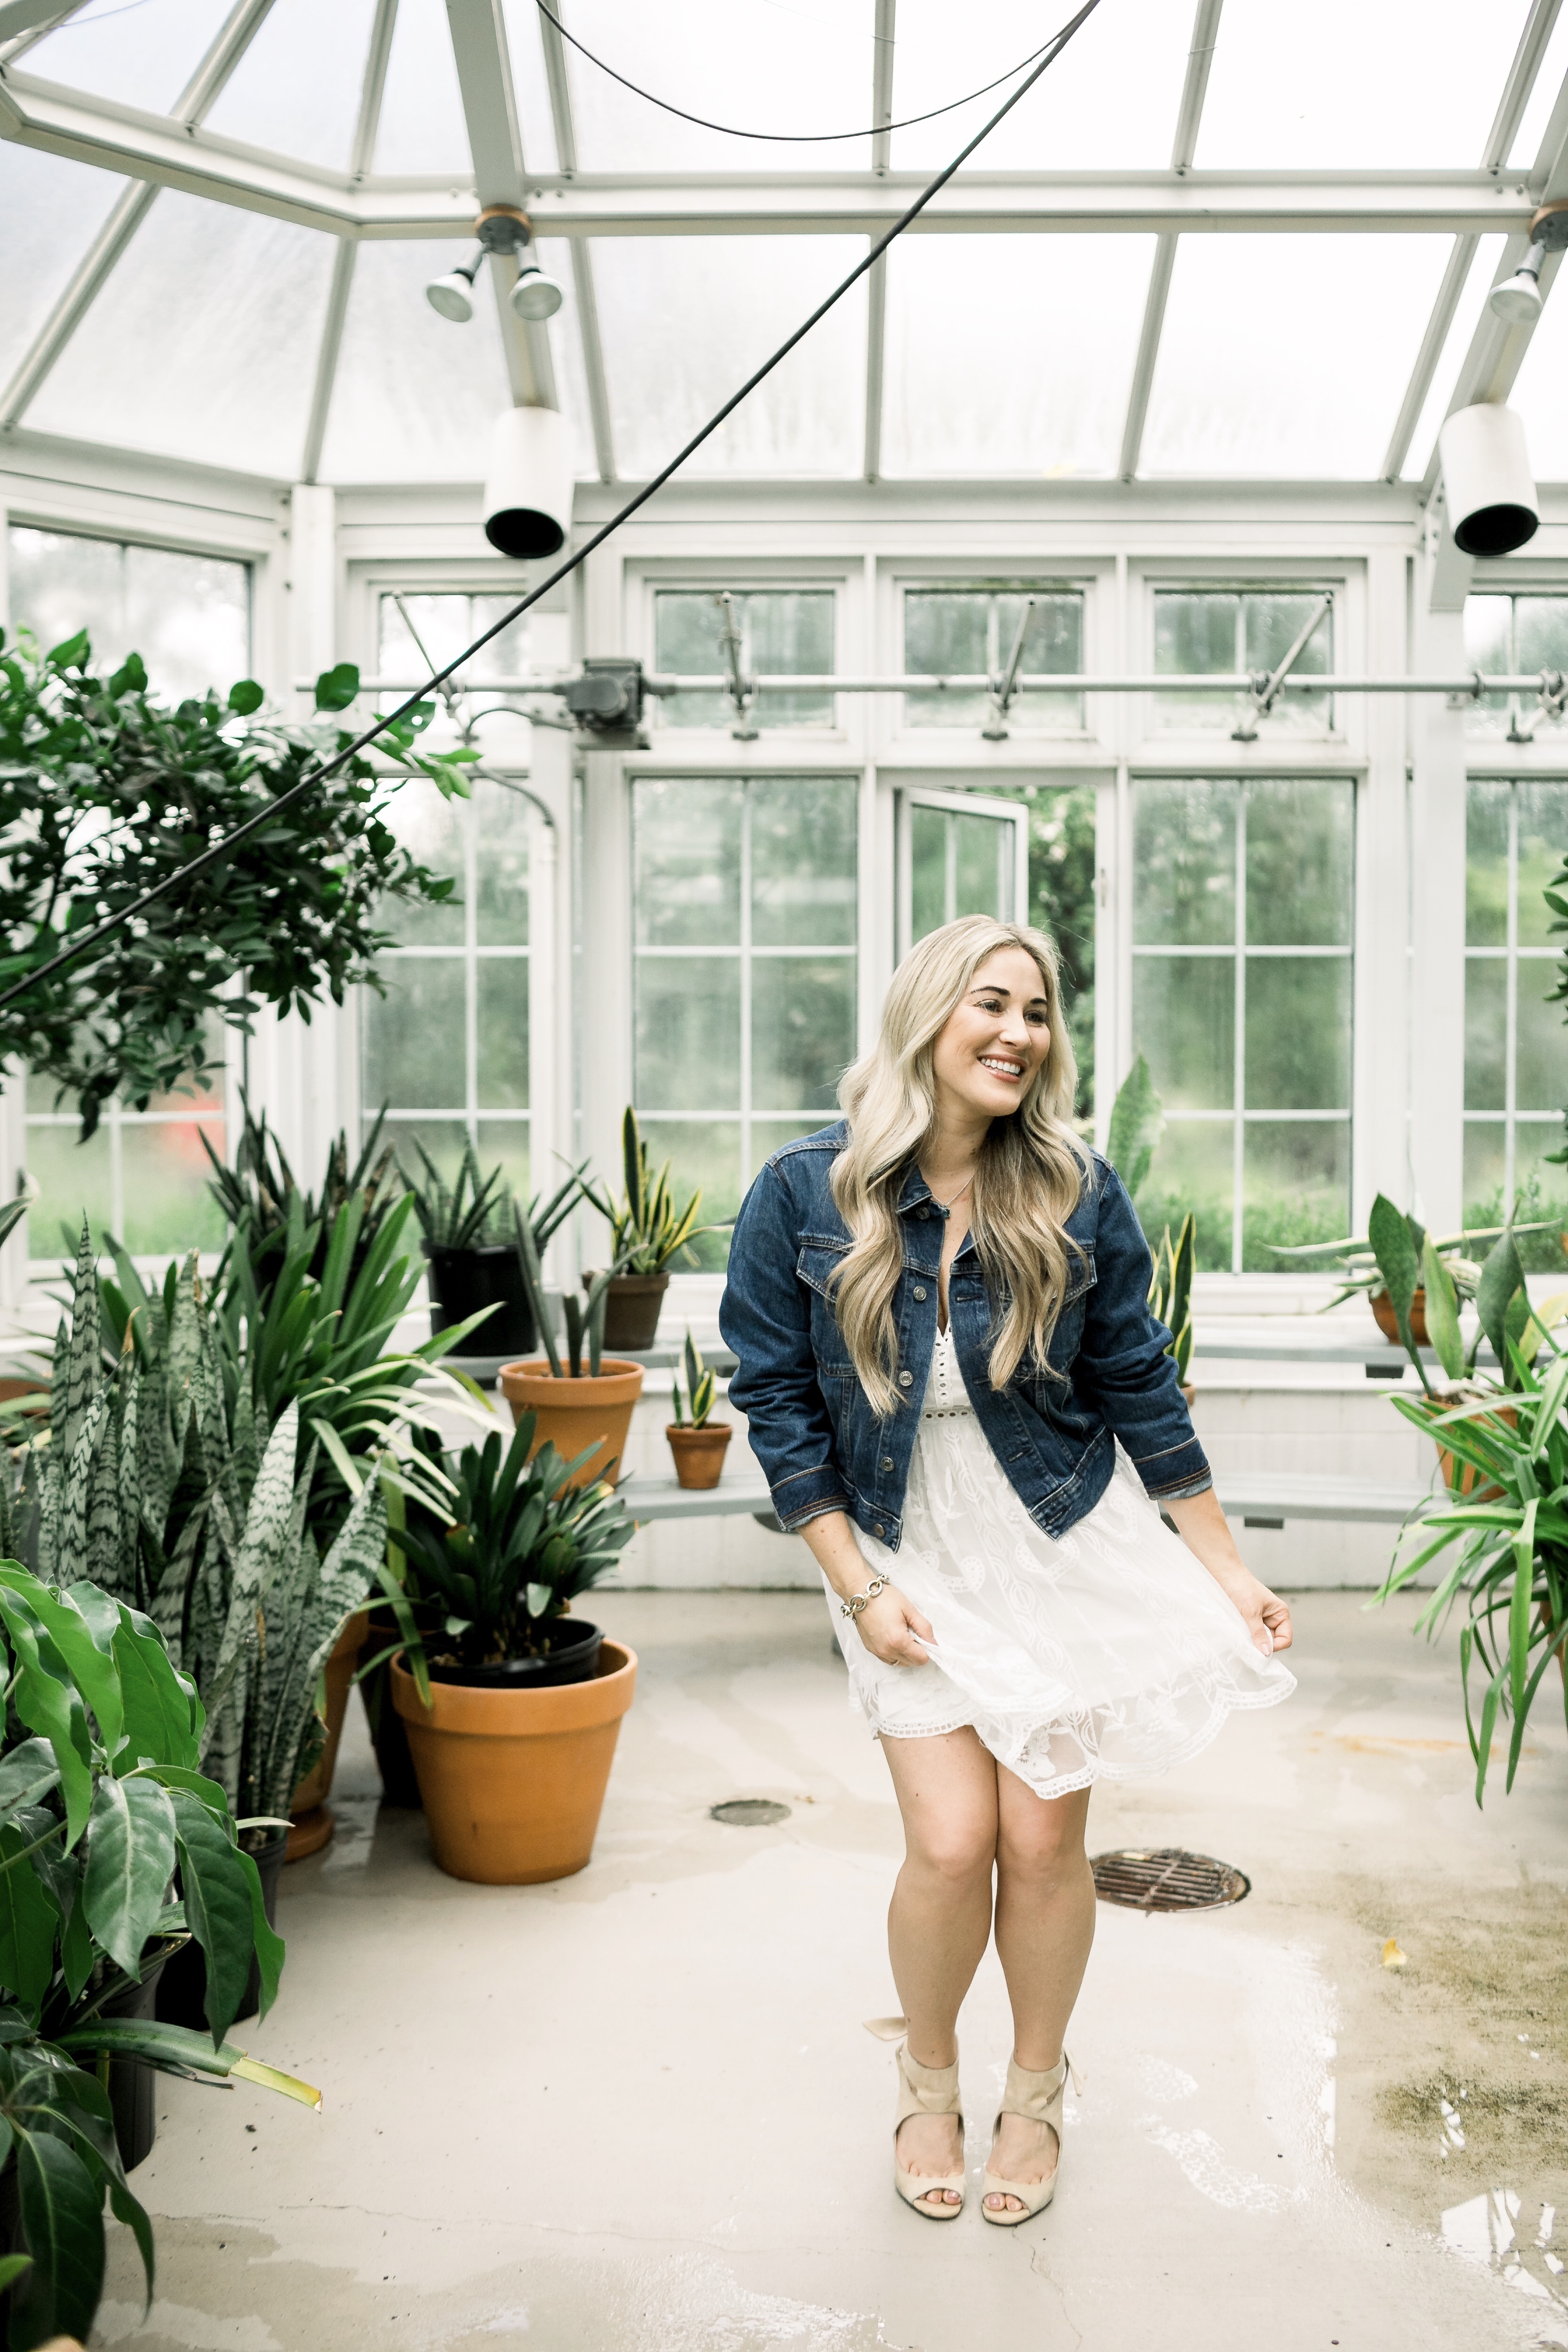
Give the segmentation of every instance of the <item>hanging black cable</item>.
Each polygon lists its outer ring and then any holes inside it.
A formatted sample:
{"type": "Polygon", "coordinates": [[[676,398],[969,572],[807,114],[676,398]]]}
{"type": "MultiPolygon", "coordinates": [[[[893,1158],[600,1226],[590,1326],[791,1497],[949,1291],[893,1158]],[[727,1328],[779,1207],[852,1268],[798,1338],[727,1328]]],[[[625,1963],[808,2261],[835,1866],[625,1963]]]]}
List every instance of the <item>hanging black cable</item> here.
{"type": "Polygon", "coordinates": [[[1058,32],[1028,76],[822,302],[720,408],[665,467],[574,552],[457,656],[327,762],[303,777],[266,809],[118,911],[85,931],[0,994],[0,1011],[97,945],[181,885],[211,869],[375,741],[387,728],[406,716],[500,634],[578,568],[665,485],[742,402],[765,379],[903,233],[1050,65],[1100,2],[1086,0],[1076,15],[1058,32]]]}
{"type": "Polygon", "coordinates": [[[569,43],[604,73],[646,101],[686,121],[728,136],[782,143],[830,143],[887,134],[929,121],[957,110],[996,89],[1032,64],[1053,43],[1047,42],[990,82],[964,97],[917,116],[860,130],[822,134],[782,133],[735,129],[696,116],[647,91],[586,47],[542,0],[535,0],[541,13],[569,43]]]}

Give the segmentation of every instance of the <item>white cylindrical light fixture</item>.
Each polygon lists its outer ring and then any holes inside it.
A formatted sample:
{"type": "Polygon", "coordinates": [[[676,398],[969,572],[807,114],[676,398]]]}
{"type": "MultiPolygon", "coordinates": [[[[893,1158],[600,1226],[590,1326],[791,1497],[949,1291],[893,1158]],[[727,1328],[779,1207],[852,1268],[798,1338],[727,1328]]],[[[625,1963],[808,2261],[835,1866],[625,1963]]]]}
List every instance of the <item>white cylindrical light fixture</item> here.
{"type": "Polygon", "coordinates": [[[1534,536],[1540,519],[1537,494],[1527,455],[1522,421],[1516,412],[1500,404],[1478,404],[1450,415],[1440,431],[1439,446],[1447,507],[1456,542],[1464,554],[1494,558],[1514,551],[1534,536]]]}
{"type": "Polygon", "coordinates": [[[571,523],[573,473],[563,419],[557,410],[537,407],[517,407],[503,412],[493,427],[484,499],[484,530],[491,545],[508,557],[535,559],[555,555],[565,544],[571,523]]]}

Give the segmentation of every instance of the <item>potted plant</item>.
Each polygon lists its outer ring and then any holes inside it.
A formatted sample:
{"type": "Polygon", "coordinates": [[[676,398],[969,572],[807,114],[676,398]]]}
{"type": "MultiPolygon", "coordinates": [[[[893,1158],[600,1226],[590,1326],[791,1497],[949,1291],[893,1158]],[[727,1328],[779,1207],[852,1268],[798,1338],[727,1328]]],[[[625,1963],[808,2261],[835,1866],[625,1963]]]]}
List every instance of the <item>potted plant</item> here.
{"type": "MultiPolygon", "coordinates": [[[[448,1188],[424,1146],[415,1140],[425,1171],[424,1184],[410,1183],[429,1265],[432,1330],[439,1332],[460,1321],[478,1330],[482,1321],[484,1350],[491,1356],[525,1354],[538,1344],[535,1323],[511,1235],[513,1200],[500,1166],[482,1178],[471,1138],[467,1141],[455,1183],[448,1188]]],[[[575,1205],[583,1169],[574,1170],[547,1203],[535,1197],[527,1213],[538,1255],[575,1205]]]]}
{"type": "MultiPolygon", "coordinates": [[[[1279,1258],[1337,1258],[1340,1287],[1321,1311],[1328,1312],[1357,1295],[1365,1297],[1379,1328],[1389,1342],[1397,1345],[1404,1339],[1399,1316],[1385,1280],[1369,1219],[1369,1235],[1346,1237],[1331,1243],[1297,1245],[1266,1244],[1279,1258]]],[[[1531,1234],[1555,1229],[1551,1220],[1518,1226],[1468,1229],[1445,1236],[1428,1236],[1416,1221],[1409,1219],[1418,1261],[1427,1237],[1447,1273],[1450,1286],[1460,1303],[1476,1298],[1482,1265],[1468,1253],[1469,1244],[1496,1243],[1505,1233],[1531,1234]]],[[[1434,1345],[1426,1320],[1426,1289],[1418,1269],[1406,1313],[1411,1339],[1418,1349],[1434,1345]]],[[[1384,1219],[1398,1219],[1402,1214],[1380,1194],[1384,1219]]]]}
{"type": "Polygon", "coordinates": [[[495,1884],[530,1884],[571,1874],[585,1866],[591,1853],[622,1717],[632,1703],[637,1663],[632,1652],[569,1613],[571,1602],[611,1570],[636,1524],[603,1485],[580,1486],[581,1462],[565,1461],[549,1443],[538,1448],[532,1416],[521,1416],[503,1456],[500,1433],[461,1454],[449,1515],[411,1500],[400,1536],[409,1582],[384,1579],[406,1648],[391,1667],[393,1698],[407,1732],[437,1864],[453,1876],[495,1884]]]}
{"type": "Polygon", "coordinates": [[[150,2069],[198,2079],[247,2080],[320,2107],[319,2092],[252,2059],[226,2039],[252,1967],[259,1971],[264,2011],[276,1995],[284,1949],[265,1918],[257,1871],[222,1793],[200,1769],[201,1706],[145,1616],[86,1581],[61,1591],[9,1560],[0,1563],[0,1664],[10,1694],[0,1758],[0,1849],[7,1894],[0,1943],[0,2123],[6,2153],[0,2198],[13,2251],[0,2273],[10,2295],[8,2342],[37,2347],[64,2329],[86,2341],[101,2295],[105,2265],[104,2199],[137,2238],[152,2301],[153,2250],[151,2223],[125,2180],[127,2158],[115,2131],[120,2081],[150,2069]],[[191,2030],[128,2013],[160,1953],[194,1937],[206,1957],[209,2031],[191,2030]],[[177,1869],[185,1889],[184,1904],[168,1905],[168,1882],[177,1869]]]}
{"type": "Polygon", "coordinates": [[[720,1482],[727,1447],[733,1431],[731,1423],[710,1419],[716,1389],[715,1375],[698,1350],[689,1328],[682,1350],[687,1389],[684,1404],[679,1378],[672,1383],[673,1421],[666,1426],[666,1434],[672,1452],[678,1483],[683,1488],[697,1490],[713,1489],[720,1482]]]}
{"type": "Polygon", "coordinates": [[[1415,1248],[1415,1226],[1380,1195],[1368,1222],[1381,1272],[1424,1394],[1392,1400],[1404,1417],[1433,1434],[1447,1457],[1445,1495],[1405,1524],[1380,1601],[1385,1601],[1441,1559],[1446,1571],[1416,1628],[1434,1639],[1461,1601],[1467,1613],[1458,1643],[1467,1729],[1477,1769],[1476,1801],[1481,1803],[1499,1717],[1511,1717],[1506,1785],[1511,1790],[1531,1704],[1554,1656],[1563,1669],[1568,1640],[1568,1358],[1549,1331],[1568,1299],[1531,1309],[1513,1234],[1505,1229],[1482,1267],[1476,1291],[1479,1333],[1468,1352],[1461,1338],[1458,1290],[1429,1234],[1415,1248]],[[1409,1310],[1419,1268],[1426,1296],[1428,1326],[1443,1375],[1442,1385],[1431,1381],[1412,1333],[1409,1310]],[[1500,1369],[1496,1380],[1477,1370],[1480,1337],[1489,1339],[1500,1369]],[[1471,1705],[1471,1676],[1482,1677],[1479,1721],[1471,1705]],[[1456,1480],[1455,1462],[1468,1475],[1456,1480]]]}
{"type": "MultiPolygon", "coordinates": [[[[628,1105],[623,1118],[624,1196],[617,1204],[604,1187],[582,1181],[580,1192],[608,1222],[612,1230],[613,1258],[604,1343],[616,1349],[647,1349],[653,1347],[671,1261],[683,1250],[693,1265],[698,1262],[689,1244],[700,1235],[724,1228],[697,1225],[702,1195],[700,1188],[678,1212],[669,1182],[670,1161],[653,1172],[634,1108],[628,1105]]],[[[583,1283],[588,1288],[596,1277],[585,1273],[583,1283]]]]}
{"type": "Polygon", "coordinates": [[[568,1293],[563,1300],[567,1348],[563,1358],[552,1334],[539,1258],[529,1224],[514,1203],[514,1240],[522,1277],[546,1350],[546,1358],[503,1365],[498,1378],[517,1425],[528,1415],[536,1449],[552,1443],[561,1454],[574,1458],[574,1483],[585,1487],[624,1474],[625,1450],[632,1415],[643,1384],[643,1366],[603,1353],[606,1302],[616,1268],[603,1272],[592,1281],[585,1302],[568,1293]]]}
{"type": "Polygon", "coordinates": [[[1147,1299],[1152,1312],[1173,1334],[1167,1351],[1175,1361],[1184,1398],[1191,1405],[1196,1391],[1187,1378],[1194,1340],[1191,1309],[1191,1296],[1195,1254],[1195,1218],[1189,1211],[1173,1243],[1167,1224],[1160,1245],[1153,1253],[1153,1274],[1147,1299]]]}

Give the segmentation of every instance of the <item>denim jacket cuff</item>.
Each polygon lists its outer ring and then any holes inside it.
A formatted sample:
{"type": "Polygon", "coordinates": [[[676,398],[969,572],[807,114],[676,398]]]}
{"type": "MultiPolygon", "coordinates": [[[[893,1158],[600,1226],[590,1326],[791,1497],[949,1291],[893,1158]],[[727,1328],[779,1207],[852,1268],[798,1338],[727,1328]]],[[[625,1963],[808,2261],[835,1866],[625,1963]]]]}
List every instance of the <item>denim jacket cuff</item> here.
{"type": "Polygon", "coordinates": [[[1188,1499],[1213,1489],[1214,1482],[1212,1474],[1206,1467],[1201,1475],[1173,1486],[1163,1486],[1147,1490],[1162,1502],[1188,1499]]]}
{"type": "Polygon", "coordinates": [[[794,1532],[809,1520],[832,1511],[848,1511],[849,1504],[840,1477],[835,1466],[826,1464],[817,1468],[792,1475],[770,1487],[774,1512],[785,1532],[794,1532]]]}

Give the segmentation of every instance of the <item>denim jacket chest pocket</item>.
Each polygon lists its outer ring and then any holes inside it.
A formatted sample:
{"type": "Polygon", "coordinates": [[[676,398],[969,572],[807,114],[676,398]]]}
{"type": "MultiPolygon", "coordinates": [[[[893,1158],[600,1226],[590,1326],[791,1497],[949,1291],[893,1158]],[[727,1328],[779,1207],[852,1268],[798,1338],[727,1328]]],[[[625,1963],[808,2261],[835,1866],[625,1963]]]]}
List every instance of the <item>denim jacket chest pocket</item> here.
{"type": "Polygon", "coordinates": [[[796,1276],[811,1295],[811,1333],[818,1379],[854,1381],[857,1377],[832,1306],[832,1282],[847,1252],[847,1244],[825,1236],[806,1236],[802,1242],[797,1254],[796,1276]]]}
{"type": "Polygon", "coordinates": [[[1054,1394],[1054,1402],[1061,1402],[1062,1382],[1051,1374],[1068,1375],[1080,1346],[1089,1296],[1098,1280],[1092,1248],[1082,1248],[1081,1256],[1076,1252],[1069,1259],[1068,1281],[1062,1305],[1050,1338],[1047,1359],[1051,1370],[1039,1375],[1039,1387],[1042,1397],[1054,1394]]]}

